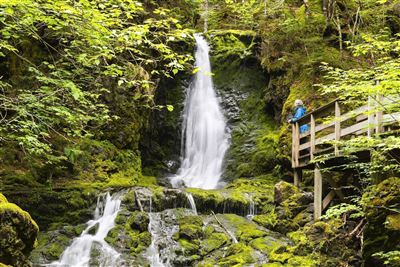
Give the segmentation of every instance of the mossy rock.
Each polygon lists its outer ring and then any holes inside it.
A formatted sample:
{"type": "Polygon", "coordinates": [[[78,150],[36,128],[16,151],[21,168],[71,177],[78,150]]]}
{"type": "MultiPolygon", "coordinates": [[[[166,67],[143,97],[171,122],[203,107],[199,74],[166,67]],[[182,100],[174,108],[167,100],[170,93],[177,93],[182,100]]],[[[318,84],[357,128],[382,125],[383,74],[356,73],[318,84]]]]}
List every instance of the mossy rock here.
{"type": "Polygon", "coordinates": [[[99,227],[99,223],[97,223],[91,227],[88,231],[88,234],[93,235],[95,235],[99,227]]]}
{"type": "Polygon", "coordinates": [[[194,215],[187,215],[189,216],[185,216],[179,219],[179,225],[188,224],[192,224],[201,227],[203,226],[203,220],[200,216],[194,215]]]}
{"type": "Polygon", "coordinates": [[[262,226],[268,229],[273,230],[277,223],[278,223],[278,219],[277,215],[273,209],[272,211],[267,214],[256,215],[253,217],[253,221],[262,226]]]}
{"type": "Polygon", "coordinates": [[[281,239],[275,238],[271,236],[264,236],[266,237],[257,238],[253,240],[249,243],[253,248],[264,253],[264,254],[268,255],[277,248],[288,245],[288,240],[281,239]]]}
{"type": "Polygon", "coordinates": [[[371,186],[367,192],[362,196],[362,201],[366,217],[368,223],[367,224],[364,233],[364,239],[363,256],[366,260],[367,264],[374,265],[382,264],[383,262],[371,256],[378,252],[386,252],[394,250],[400,250],[400,244],[399,215],[391,211],[392,207],[396,207],[400,201],[400,177],[392,177],[383,181],[377,185],[371,186]]]}
{"type": "Polygon", "coordinates": [[[5,197],[2,194],[2,201],[0,204],[0,262],[7,264],[21,267],[30,265],[28,258],[35,245],[36,240],[39,230],[38,226],[28,213],[13,203],[8,203],[5,197]]]}
{"type": "Polygon", "coordinates": [[[218,266],[224,267],[241,266],[250,265],[250,264],[255,262],[255,260],[253,256],[254,251],[251,247],[246,245],[242,243],[238,243],[236,244],[232,244],[232,245],[228,247],[225,257],[218,261],[218,266]]]}
{"type": "Polygon", "coordinates": [[[129,225],[131,229],[140,231],[141,232],[147,231],[149,223],[149,217],[148,213],[144,212],[136,211],[132,213],[127,222],[129,225]]]}
{"type": "Polygon", "coordinates": [[[274,194],[274,198],[276,203],[279,204],[293,196],[294,194],[298,194],[300,192],[298,188],[292,184],[288,183],[284,181],[281,181],[275,185],[274,194]]]}
{"type": "Polygon", "coordinates": [[[185,255],[193,255],[199,253],[199,247],[198,242],[193,242],[193,240],[189,240],[185,238],[180,238],[178,241],[180,245],[183,249],[185,255]]]}
{"type": "Polygon", "coordinates": [[[181,238],[185,238],[189,240],[197,239],[201,238],[202,234],[202,229],[200,226],[192,224],[183,224],[179,226],[179,235],[181,238]]]}
{"type": "Polygon", "coordinates": [[[259,227],[254,223],[244,218],[234,214],[223,214],[225,215],[221,215],[225,223],[228,227],[233,227],[234,231],[234,234],[239,241],[242,242],[247,243],[253,239],[261,237],[268,235],[268,232],[259,229],[259,227]]]}
{"type": "Polygon", "coordinates": [[[201,249],[200,254],[205,255],[215,250],[220,248],[226,244],[230,243],[230,239],[226,234],[222,233],[211,233],[206,239],[202,240],[201,245],[201,249]]]}

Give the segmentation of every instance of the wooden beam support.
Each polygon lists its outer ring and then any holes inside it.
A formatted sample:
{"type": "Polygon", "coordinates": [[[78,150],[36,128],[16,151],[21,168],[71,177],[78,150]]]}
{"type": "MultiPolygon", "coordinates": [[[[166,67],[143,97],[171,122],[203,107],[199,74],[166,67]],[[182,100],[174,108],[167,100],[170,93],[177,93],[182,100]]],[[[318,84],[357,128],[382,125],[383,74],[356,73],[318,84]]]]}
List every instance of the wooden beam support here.
{"type": "Polygon", "coordinates": [[[326,208],[330,203],[333,199],[335,195],[335,191],[333,190],[331,190],[328,194],[323,200],[322,205],[322,210],[325,210],[326,208]]]}
{"type": "Polygon", "coordinates": [[[331,187],[332,187],[332,189],[336,194],[342,202],[346,202],[345,197],[340,188],[339,187],[339,186],[334,180],[329,177],[326,177],[326,179],[331,187]]]}
{"type": "Polygon", "coordinates": [[[302,169],[300,168],[295,168],[294,171],[294,185],[299,188],[300,187],[300,183],[302,178],[302,169]]]}
{"type": "Polygon", "coordinates": [[[318,164],[316,164],[314,171],[314,220],[318,220],[321,217],[322,213],[322,174],[321,172],[318,164]]]}

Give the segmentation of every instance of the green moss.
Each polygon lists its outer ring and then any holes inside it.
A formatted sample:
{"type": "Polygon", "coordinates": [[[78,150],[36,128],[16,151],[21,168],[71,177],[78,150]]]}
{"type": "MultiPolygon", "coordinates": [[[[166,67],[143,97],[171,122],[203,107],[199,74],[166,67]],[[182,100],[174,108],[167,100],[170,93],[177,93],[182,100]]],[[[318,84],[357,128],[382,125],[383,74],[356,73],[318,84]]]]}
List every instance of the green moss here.
{"type": "Polygon", "coordinates": [[[8,203],[7,199],[4,195],[0,193],[0,204],[4,203],[8,203]]]}
{"type": "Polygon", "coordinates": [[[193,242],[193,240],[190,241],[184,238],[182,238],[178,240],[178,241],[180,245],[184,250],[184,254],[186,255],[190,255],[197,254],[199,251],[199,245],[195,243],[197,243],[198,242],[193,242]]]}
{"type": "Polygon", "coordinates": [[[205,237],[208,237],[215,232],[215,228],[211,225],[207,225],[204,230],[205,237]]]}
{"type": "Polygon", "coordinates": [[[201,217],[196,215],[188,215],[190,216],[185,216],[179,219],[179,223],[180,225],[187,224],[192,224],[201,227],[203,225],[203,221],[201,217]]]}
{"type": "Polygon", "coordinates": [[[281,240],[268,236],[265,237],[257,238],[251,241],[250,244],[252,247],[268,255],[273,251],[278,248],[287,244],[281,240]]]}
{"type": "Polygon", "coordinates": [[[376,253],[392,251],[394,247],[397,247],[400,242],[400,237],[397,233],[399,230],[399,215],[390,210],[400,203],[400,178],[396,177],[392,177],[383,181],[377,185],[371,186],[367,192],[362,196],[362,202],[365,213],[367,224],[364,232],[363,255],[367,261],[375,262],[375,259],[371,256],[376,253]],[[385,224],[385,228],[381,226],[385,224]]]}
{"type": "Polygon", "coordinates": [[[191,224],[182,224],[184,225],[180,225],[179,233],[181,237],[187,238],[190,239],[196,239],[200,238],[202,234],[202,230],[199,226],[191,224]]]}
{"type": "Polygon", "coordinates": [[[22,217],[27,224],[31,224],[34,228],[34,229],[37,233],[39,230],[39,228],[35,221],[32,219],[29,213],[23,210],[18,206],[16,204],[10,203],[4,203],[4,202],[0,204],[0,214],[8,213],[17,215],[22,217]]]}
{"type": "Polygon", "coordinates": [[[281,181],[275,185],[275,201],[279,204],[285,201],[286,200],[288,200],[295,195],[299,193],[299,189],[297,187],[290,183],[283,181],[281,181]]]}
{"type": "Polygon", "coordinates": [[[51,241],[51,244],[47,247],[45,252],[41,252],[46,255],[46,258],[53,260],[55,260],[59,259],[61,255],[70,242],[72,240],[71,239],[65,236],[59,235],[61,236],[56,237],[56,239],[51,241]]]}
{"type": "Polygon", "coordinates": [[[395,231],[400,231],[400,214],[393,214],[386,217],[385,227],[390,230],[395,231]]]}
{"type": "Polygon", "coordinates": [[[218,261],[218,266],[225,267],[237,266],[242,266],[254,263],[254,259],[252,255],[253,253],[253,249],[249,246],[246,245],[242,243],[236,243],[238,244],[233,244],[229,246],[226,252],[226,256],[222,259],[218,261]]]}
{"type": "Polygon", "coordinates": [[[225,214],[220,216],[223,218],[226,222],[227,220],[227,224],[231,226],[235,229],[234,234],[239,241],[241,242],[245,242],[246,243],[253,239],[261,237],[266,236],[268,233],[257,228],[257,225],[249,221],[242,217],[232,214],[225,214]]]}
{"type": "Polygon", "coordinates": [[[222,233],[212,233],[204,240],[201,243],[201,252],[200,252],[202,255],[207,254],[215,250],[220,248],[224,245],[228,243],[229,243],[230,239],[226,234],[222,233]]]}
{"type": "Polygon", "coordinates": [[[315,267],[320,266],[316,260],[310,257],[298,256],[294,256],[287,260],[289,265],[307,267],[315,267]]]}
{"type": "Polygon", "coordinates": [[[277,215],[273,209],[272,211],[267,214],[257,215],[253,217],[253,221],[264,227],[268,229],[274,229],[275,225],[278,223],[278,219],[277,215]]]}
{"type": "Polygon", "coordinates": [[[17,266],[27,266],[29,262],[28,258],[31,251],[37,245],[36,238],[38,234],[39,228],[36,223],[27,212],[23,210],[18,206],[12,203],[4,202],[5,197],[0,204],[0,236],[2,237],[0,240],[0,262],[17,266]]]}

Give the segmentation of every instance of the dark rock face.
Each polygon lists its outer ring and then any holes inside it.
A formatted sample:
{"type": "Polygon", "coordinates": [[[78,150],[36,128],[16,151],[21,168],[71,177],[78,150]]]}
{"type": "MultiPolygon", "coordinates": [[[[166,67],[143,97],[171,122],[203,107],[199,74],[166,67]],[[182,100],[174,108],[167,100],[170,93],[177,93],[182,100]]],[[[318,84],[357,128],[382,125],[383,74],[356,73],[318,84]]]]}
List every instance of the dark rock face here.
{"type": "MultiPolygon", "coordinates": [[[[146,175],[163,176],[168,173],[175,173],[179,167],[180,163],[181,131],[182,120],[181,115],[183,110],[185,95],[187,89],[190,83],[190,75],[184,75],[175,79],[167,79],[161,80],[157,88],[155,96],[155,102],[159,105],[173,105],[173,112],[166,109],[152,111],[149,117],[149,121],[142,132],[140,143],[140,147],[143,169],[143,171],[146,175]]],[[[166,184],[168,181],[164,181],[166,184]]]]}
{"type": "Polygon", "coordinates": [[[34,247],[36,239],[39,229],[36,223],[29,214],[16,205],[8,202],[4,196],[0,192],[0,264],[2,263],[20,267],[31,266],[28,258],[30,253],[34,247]]]}
{"type": "Polygon", "coordinates": [[[92,218],[92,209],[95,204],[97,191],[91,188],[70,189],[56,190],[42,189],[38,188],[19,192],[7,192],[7,196],[9,200],[15,203],[30,213],[40,226],[41,230],[46,230],[52,223],[63,223],[78,224],[83,223],[92,218]]]}

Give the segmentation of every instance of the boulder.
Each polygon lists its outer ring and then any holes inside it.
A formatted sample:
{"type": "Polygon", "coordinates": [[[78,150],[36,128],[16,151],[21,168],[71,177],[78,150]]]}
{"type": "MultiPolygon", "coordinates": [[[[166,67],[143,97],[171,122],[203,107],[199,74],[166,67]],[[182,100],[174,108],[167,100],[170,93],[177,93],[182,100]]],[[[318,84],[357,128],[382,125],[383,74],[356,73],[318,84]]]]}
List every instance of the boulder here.
{"type": "Polygon", "coordinates": [[[8,202],[6,198],[0,192],[0,262],[6,265],[19,266],[19,267],[30,266],[29,257],[31,251],[33,250],[39,229],[36,223],[27,212],[22,210],[19,206],[8,202]]]}
{"type": "Polygon", "coordinates": [[[295,186],[292,184],[288,183],[284,181],[281,181],[275,185],[274,192],[274,197],[275,203],[279,205],[280,204],[284,201],[288,199],[295,194],[297,194],[299,193],[299,189],[295,186]]]}

